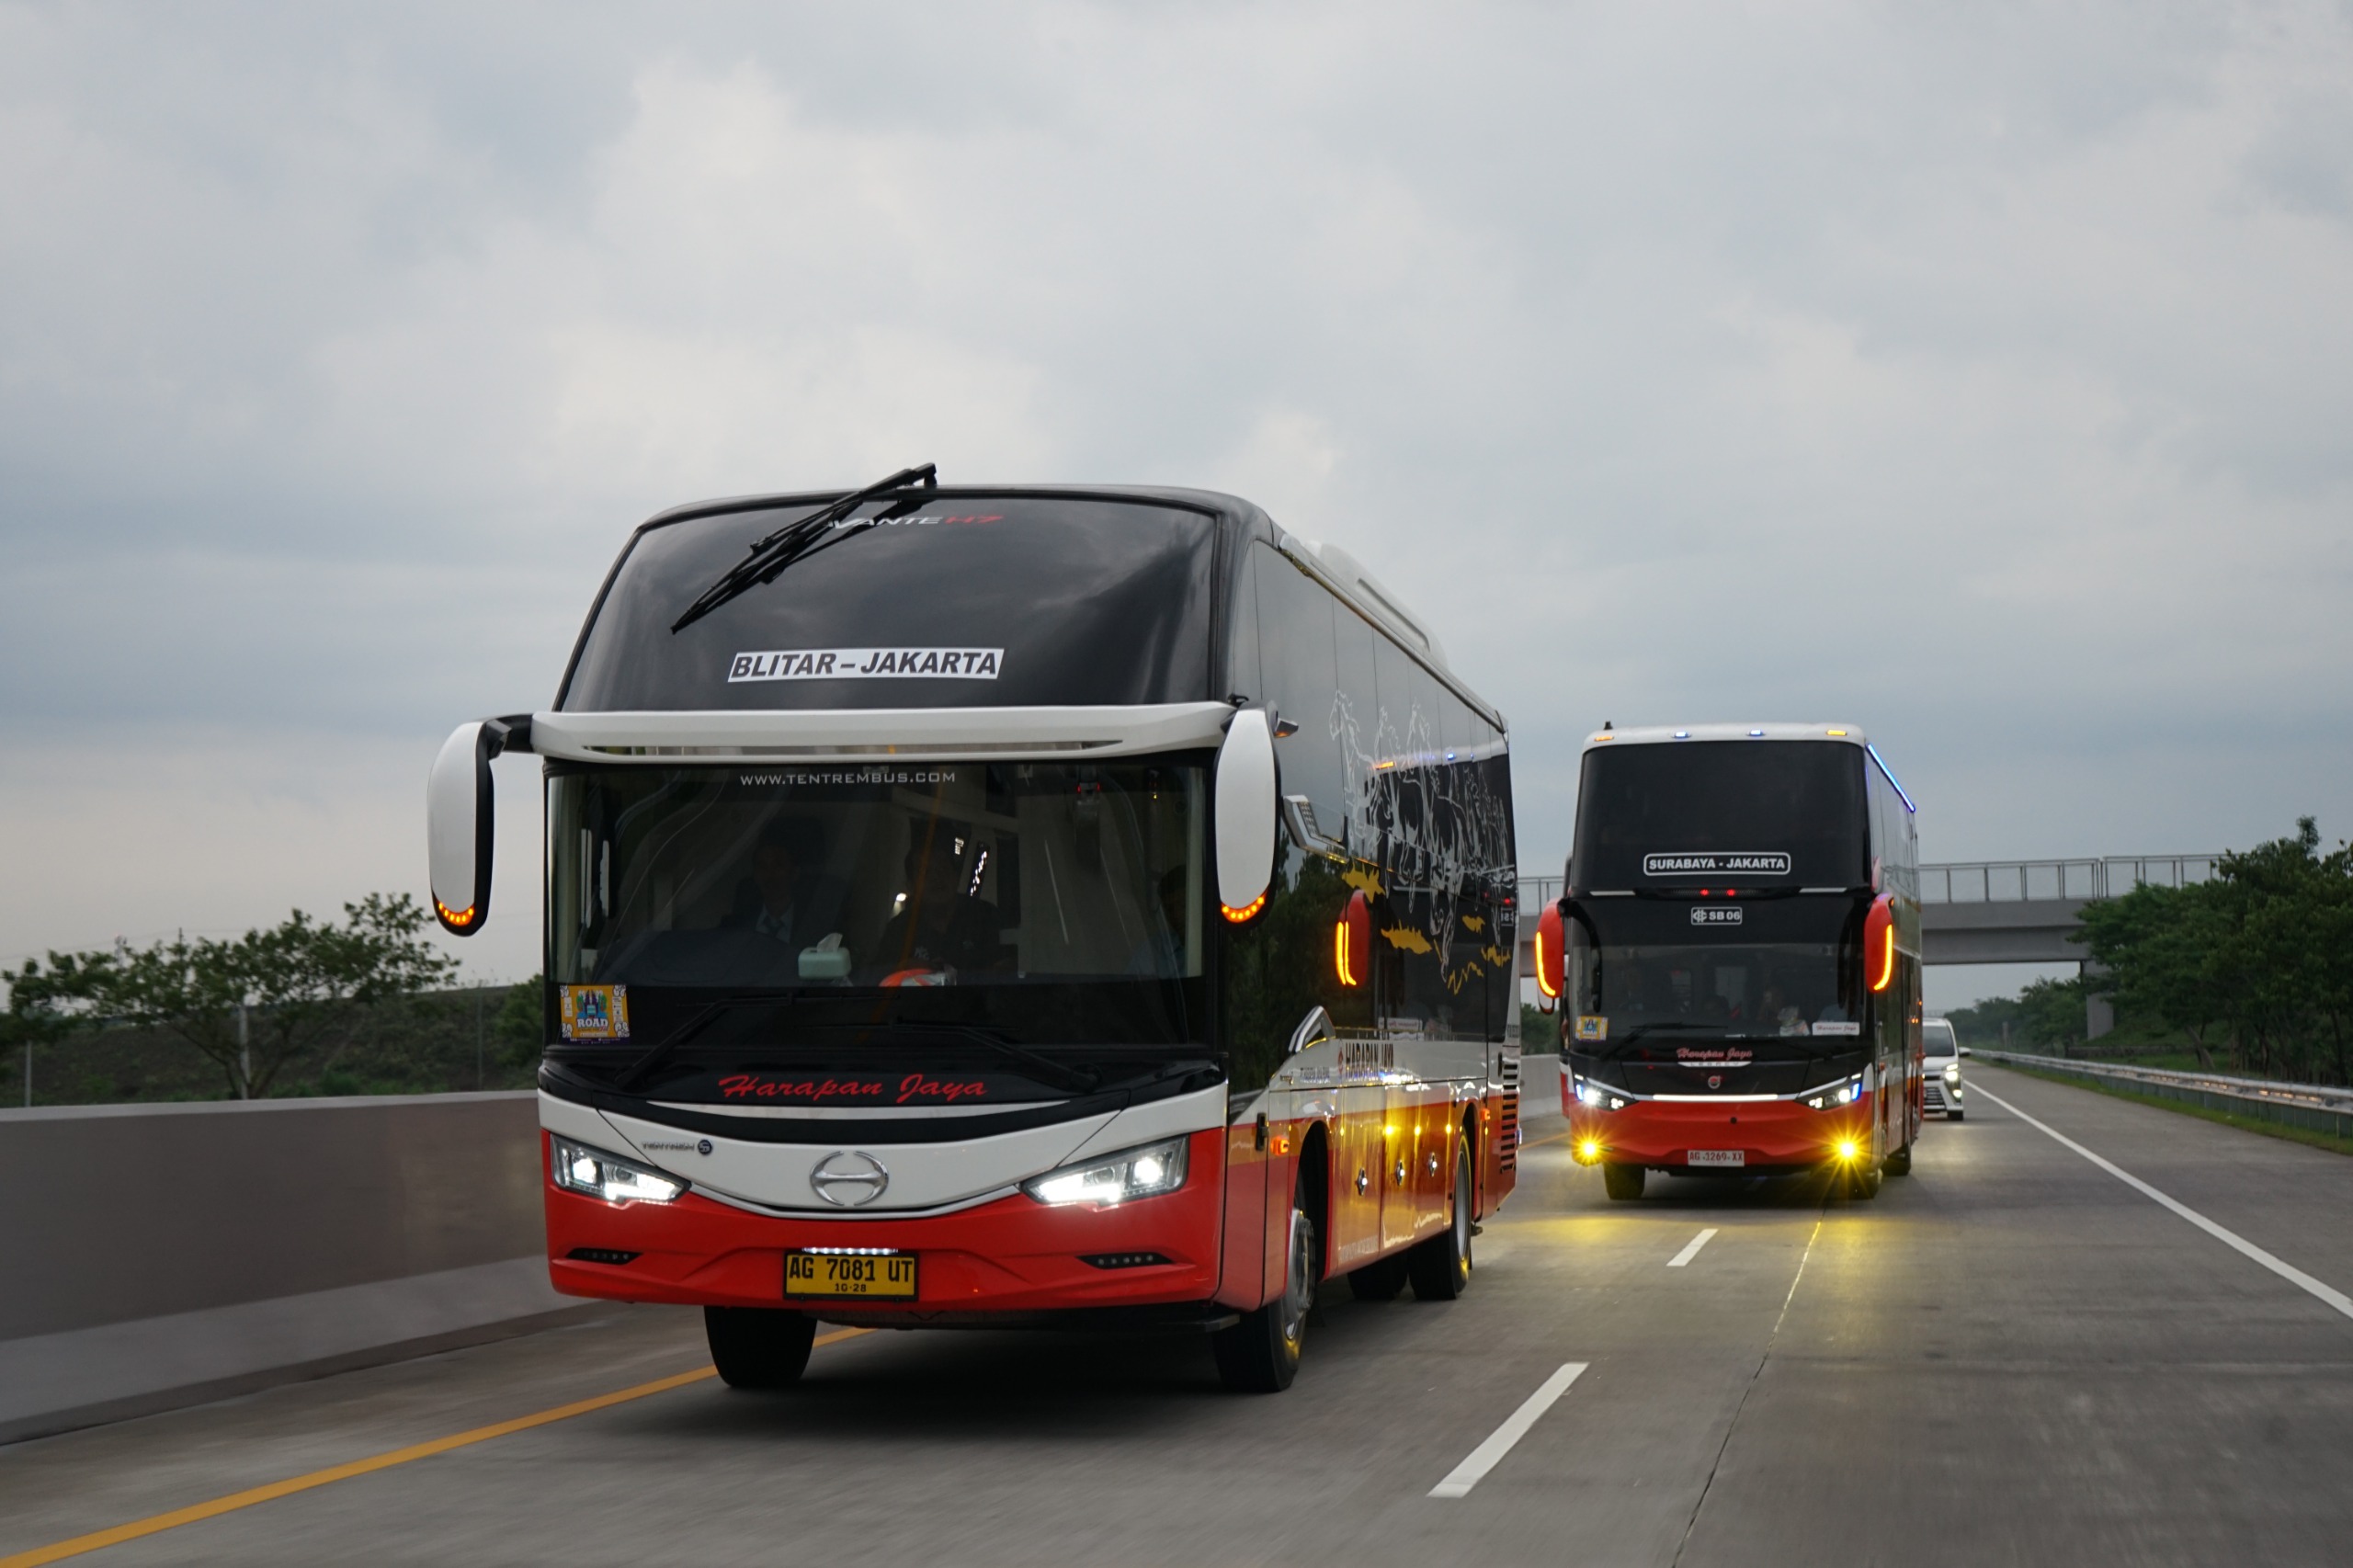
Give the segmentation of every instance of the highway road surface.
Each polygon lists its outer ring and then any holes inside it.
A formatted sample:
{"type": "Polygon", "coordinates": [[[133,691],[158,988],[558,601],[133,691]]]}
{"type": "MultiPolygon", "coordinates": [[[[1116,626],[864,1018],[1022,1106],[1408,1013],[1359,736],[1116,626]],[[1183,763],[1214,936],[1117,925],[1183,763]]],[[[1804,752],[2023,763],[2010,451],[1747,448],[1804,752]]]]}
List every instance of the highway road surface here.
{"type": "Polygon", "coordinates": [[[1478,1241],[1476,1281],[1460,1302],[1365,1304],[1329,1291],[1297,1386],[1279,1397],[1223,1393],[1201,1342],[892,1332],[821,1339],[806,1383],[780,1395],[735,1394],[710,1377],[695,1313],[631,1308],[585,1324],[0,1449],[0,1565],[39,1561],[59,1542],[92,1563],[1006,1564],[1506,1564],[2344,1563],[2353,1561],[2353,1160],[1986,1067],[1973,1072],[1969,1120],[1928,1126],[1915,1170],[1870,1203],[1833,1201],[1821,1183],[1654,1181],[1643,1201],[1615,1205],[1563,1153],[1557,1117],[1531,1121],[1519,1192],[1478,1241]]]}

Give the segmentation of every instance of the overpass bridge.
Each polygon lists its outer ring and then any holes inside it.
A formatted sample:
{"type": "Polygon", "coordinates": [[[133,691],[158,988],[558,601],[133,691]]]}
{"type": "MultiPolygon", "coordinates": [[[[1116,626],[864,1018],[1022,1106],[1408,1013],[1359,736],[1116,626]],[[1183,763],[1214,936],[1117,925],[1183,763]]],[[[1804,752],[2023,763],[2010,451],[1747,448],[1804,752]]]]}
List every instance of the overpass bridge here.
{"type": "MultiPolygon", "coordinates": [[[[2082,908],[2093,900],[2120,895],[2141,885],[2177,887],[2211,879],[2220,858],[2218,853],[1925,864],[1921,869],[1924,961],[1930,964],[2086,963],[2086,954],[2075,943],[2082,908]]],[[[1561,877],[1527,877],[1520,881],[1521,908],[1532,909],[1561,895],[1561,877]]],[[[2087,1001],[2087,1038],[2098,1038],[2113,1028],[2113,1013],[2105,997],[2087,1001]]],[[[1533,972],[1532,921],[1522,922],[1521,973],[1533,972]]]]}

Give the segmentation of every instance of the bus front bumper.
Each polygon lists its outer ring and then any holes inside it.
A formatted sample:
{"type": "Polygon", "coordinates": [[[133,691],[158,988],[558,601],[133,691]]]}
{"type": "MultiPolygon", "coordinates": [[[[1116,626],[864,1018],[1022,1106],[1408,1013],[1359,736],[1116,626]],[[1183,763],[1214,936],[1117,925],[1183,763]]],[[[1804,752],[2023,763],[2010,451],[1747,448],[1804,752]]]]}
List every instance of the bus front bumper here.
{"type": "Polygon", "coordinates": [[[1793,1101],[1633,1101],[1612,1112],[1572,1103],[1569,1113],[1571,1153],[1581,1165],[1620,1164],[1696,1175],[1799,1171],[1874,1159],[1872,1096],[1868,1092],[1851,1105],[1823,1112],[1793,1101]]]}
{"type": "Polygon", "coordinates": [[[615,1203],[544,1184],[551,1284],[564,1294],[631,1301],[733,1307],[795,1307],[846,1321],[958,1322],[1101,1309],[1207,1302],[1219,1291],[1223,1199],[1222,1131],[1194,1133],[1188,1182],[1176,1192],[1110,1206],[1048,1206],[1020,1192],[960,1211],[923,1218],[805,1218],[754,1212],[688,1191],[671,1203],[615,1203]],[[913,1255],[918,1262],[915,1299],[786,1296],[785,1257],[798,1249],[874,1248],[913,1255]]]}

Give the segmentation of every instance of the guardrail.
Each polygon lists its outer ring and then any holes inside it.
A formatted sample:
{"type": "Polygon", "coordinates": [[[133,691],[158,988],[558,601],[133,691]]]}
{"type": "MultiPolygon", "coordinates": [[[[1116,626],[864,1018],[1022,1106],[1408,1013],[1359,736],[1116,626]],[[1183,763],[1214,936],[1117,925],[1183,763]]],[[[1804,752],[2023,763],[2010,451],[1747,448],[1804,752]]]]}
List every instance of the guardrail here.
{"type": "Polygon", "coordinates": [[[2353,1089],[2234,1077],[2222,1074],[2092,1062],[2024,1053],[1972,1048],[1972,1057],[2047,1072],[2075,1074],[2130,1086],[2136,1092],[2273,1120],[2353,1139],[2353,1089]]]}
{"type": "Polygon", "coordinates": [[[2211,880],[2221,856],[2195,855],[1924,864],[1920,869],[1923,903],[1971,903],[2097,899],[2116,896],[2142,885],[2178,887],[2211,880]]]}

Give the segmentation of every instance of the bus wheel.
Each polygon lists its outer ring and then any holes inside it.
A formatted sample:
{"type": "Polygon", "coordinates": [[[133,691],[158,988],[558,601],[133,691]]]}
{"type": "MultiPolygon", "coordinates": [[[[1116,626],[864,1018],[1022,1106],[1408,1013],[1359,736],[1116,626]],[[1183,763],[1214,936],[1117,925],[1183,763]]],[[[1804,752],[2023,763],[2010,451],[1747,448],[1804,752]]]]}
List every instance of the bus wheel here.
{"type": "Polygon", "coordinates": [[[1911,1173],[1913,1162],[1913,1148],[1910,1143],[1888,1155],[1884,1166],[1885,1175],[1892,1176],[1905,1176],[1911,1173]]]}
{"type": "Polygon", "coordinates": [[[1849,1167],[1845,1174],[1846,1195],[1850,1199],[1857,1200],[1870,1200],[1878,1196],[1883,1181],[1883,1172],[1878,1165],[1859,1164],[1849,1167]]]}
{"type": "Polygon", "coordinates": [[[1608,1198],[1614,1200],[1631,1200],[1641,1199],[1644,1189],[1646,1172],[1644,1167],[1607,1161],[1603,1166],[1605,1189],[1608,1198]]]}
{"type": "Polygon", "coordinates": [[[801,1312],[779,1309],[705,1307],[707,1341],[718,1373],[733,1389],[765,1390],[787,1386],[800,1380],[810,1358],[815,1329],[815,1321],[801,1312]]]}
{"type": "Polygon", "coordinates": [[[1392,1301],[1407,1283],[1408,1268],[1406,1255],[1400,1254],[1379,1259],[1347,1275],[1352,1295],[1359,1301],[1392,1301]]]}
{"type": "Polygon", "coordinates": [[[1295,1378],[1321,1265],[1320,1243],[1313,1220],[1306,1210],[1303,1189],[1295,1188],[1290,1218],[1285,1290],[1275,1300],[1243,1316],[1239,1323],[1211,1335],[1211,1346],[1224,1386],[1235,1392],[1273,1392],[1289,1388],[1295,1378]]]}
{"type": "Polygon", "coordinates": [[[1459,1138],[1456,1153],[1456,1174],[1447,1230],[1410,1249],[1402,1258],[1418,1301],[1450,1301],[1464,1293],[1472,1271],[1471,1154],[1467,1139],[1459,1138]]]}

